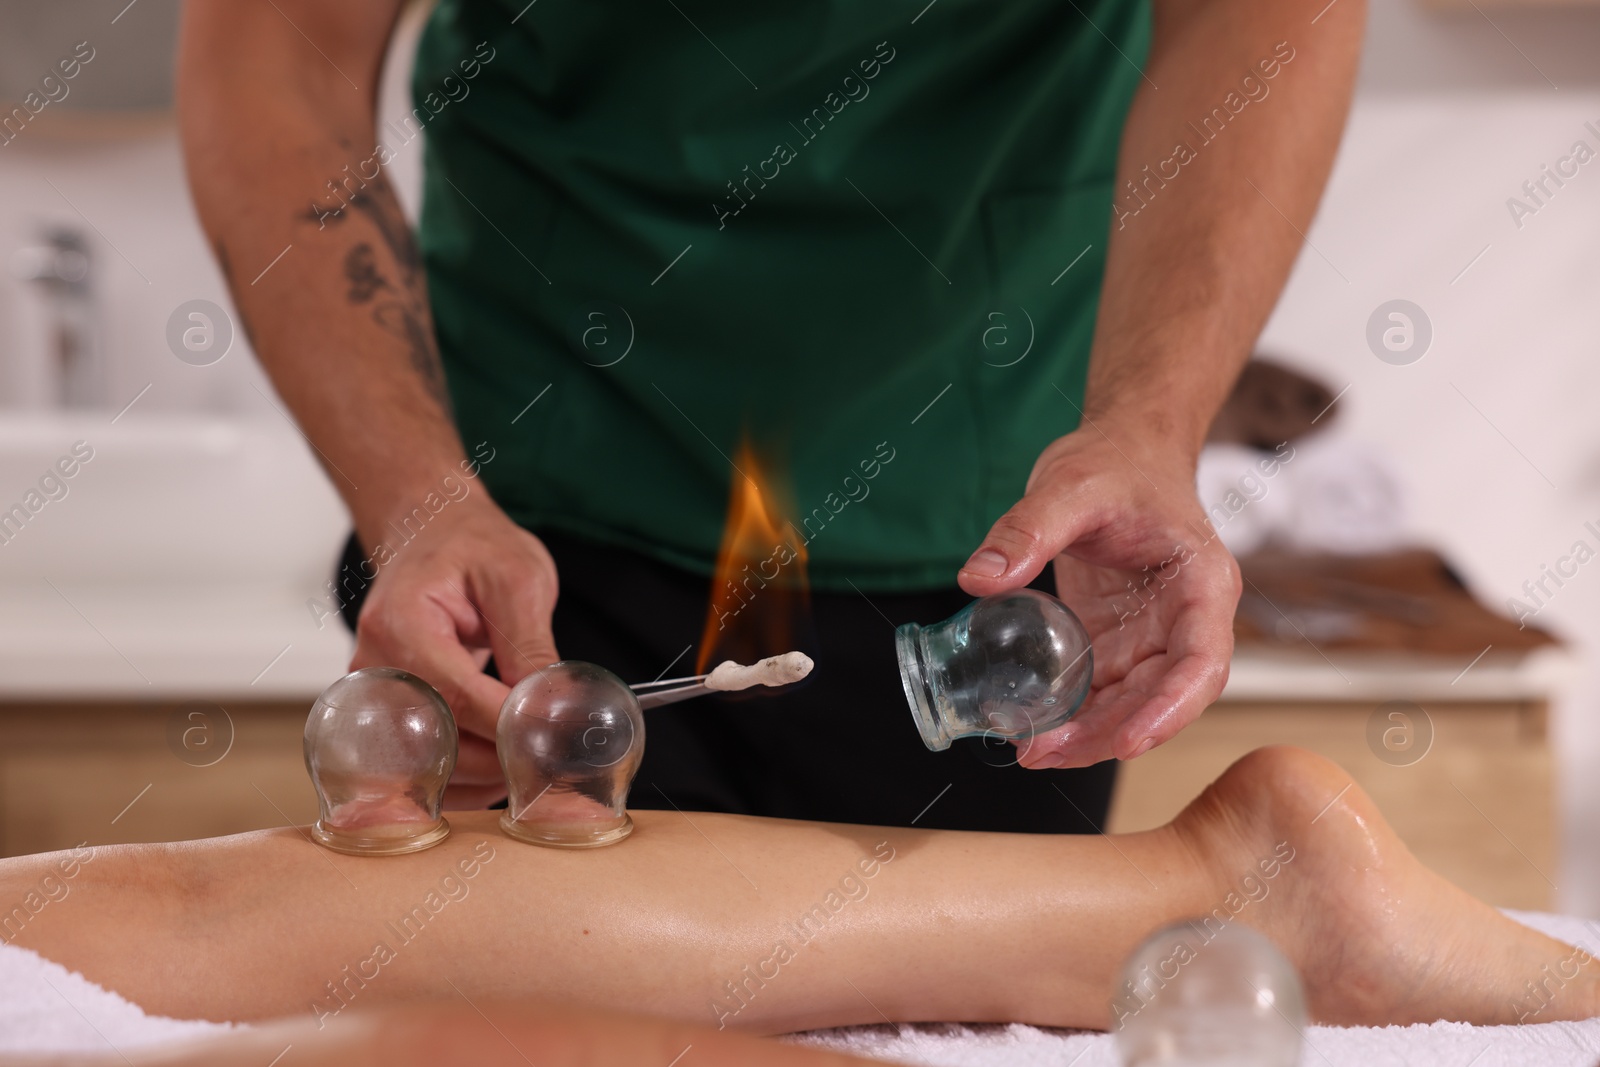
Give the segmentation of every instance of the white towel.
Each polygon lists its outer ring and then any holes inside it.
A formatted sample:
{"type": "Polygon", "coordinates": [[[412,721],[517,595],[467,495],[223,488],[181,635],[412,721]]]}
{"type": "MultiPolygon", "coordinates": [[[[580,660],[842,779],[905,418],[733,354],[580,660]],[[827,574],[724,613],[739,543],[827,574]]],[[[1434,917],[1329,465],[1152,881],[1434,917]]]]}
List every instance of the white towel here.
{"type": "Polygon", "coordinates": [[[145,1014],[138,1006],[28,949],[0,942],[0,1052],[112,1052],[174,1040],[224,1033],[235,1028],[232,1024],[177,1020],[145,1014]]]}
{"type": "MultiPolygon", "coordinates": [[[[1594,1067],[1600,1054],[1600,1018],[1581,1022],[1482,1027],[1453,1023],[1378,1028],[1309,1026],[1301,1058],[1302,1067],[1413,1067],[1425,1064],[1445,1064],[1460,1067],[1594,1067]]],[[[792,1035],[786,1040],[864,1057],[923,1067],[1117,1067],[1120,1063],[1114,1039],[1106,1034],[1050,1029],[1016,1024],[975,1026],[913,1025],[854,1027],[792,1035]]],[[[1600,957],[1600,922],[1538,913],[1507,912],[1514,918],[1600,957]]]]}
{"type": "Polygon", "coordinates": [[[1246,555],[1270,543],[1307,553],[1377,554],[1406,545],[1404,496],[1394,466],[1380,450],[1349,438],[1334,429],[1295,443],[1292,452],[1271,453],[1231,444],[1206,445],[1200,455],[1196,477],[1197,494],[1211,524],[1226,547],[1235,555],[1246,555]]]}

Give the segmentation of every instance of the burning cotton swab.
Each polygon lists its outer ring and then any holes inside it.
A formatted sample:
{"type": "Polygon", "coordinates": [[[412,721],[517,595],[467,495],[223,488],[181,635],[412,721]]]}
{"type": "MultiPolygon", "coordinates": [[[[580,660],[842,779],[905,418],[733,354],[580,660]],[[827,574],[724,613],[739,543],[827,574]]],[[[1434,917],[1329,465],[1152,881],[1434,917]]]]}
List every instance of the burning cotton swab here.
{"type": "Polygon", "coordinates": [[[753,665],[744,665],[731,660],[721,663],[708,674],[630,686],[638,696],[642,708],[661,706],[714,691],[727,692],[742,690],[758,686],[776,687],[799,681],[808,676],[815,663],[802,652],[792,651],[763,659],[753,665]]]}
{"type": "Polygon", "coordinates": [[[813,661],[802,652],[792,651],[763,659],[752,665],[743,665],[731,660],[721,663],[705,676],[703,684],[707,689],[721,691],[737,691],[760,685],[772,687],[796,682],[808,676],[814,666],[813,661]]]}

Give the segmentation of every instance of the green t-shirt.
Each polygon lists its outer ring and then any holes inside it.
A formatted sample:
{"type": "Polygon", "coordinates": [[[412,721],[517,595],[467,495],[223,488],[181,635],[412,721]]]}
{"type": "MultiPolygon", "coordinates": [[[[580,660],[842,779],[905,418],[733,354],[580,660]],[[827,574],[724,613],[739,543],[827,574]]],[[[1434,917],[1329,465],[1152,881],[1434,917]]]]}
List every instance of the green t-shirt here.
{"type": "Polygon", "coordinates": [[[421,42],[412,85],[426,146],[421,241],[445,371],[465,443],[495,449],[483,475],[496,500],[523,526],[562,529],[710,573],[723,528],[737,444],[747,434],[770,469],[787,474],[795,528],[805,537],[814,587],[890,591],[948,586],[994,520],[1019,498],[1040,450],[1077,424],[1110,224],[1116,151],[1150,37],[1145,0],[777,0],[653,0],[641,4],[567,0],[441,0],[421,42]]]}

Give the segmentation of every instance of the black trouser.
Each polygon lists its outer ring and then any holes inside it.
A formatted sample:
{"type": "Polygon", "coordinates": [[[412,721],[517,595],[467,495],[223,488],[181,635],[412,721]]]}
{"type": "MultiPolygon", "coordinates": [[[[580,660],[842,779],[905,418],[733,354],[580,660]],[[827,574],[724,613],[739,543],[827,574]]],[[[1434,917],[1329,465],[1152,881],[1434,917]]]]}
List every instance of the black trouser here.
{"type": "MultiPolygon", "coordinates": [[[[905,622],[937,623],[972,599],[953,586],[947,590],[910,594],[818,593],[810,595],[816,636],[804,650],[817,661],[810,679],[780,694],[739,698],[708,696],[648,711],[644,759],[629,796],[630,808],[711,811],[849,823],[1016,832],[1093,832],[1103,829],[1115,776],[1114,760],[1084,769],[1030,771],[1014,765],[1015,749],[1008,743],[959,741],[946,752],[929,752],[919,738],[899,680],[892,628],[905,622]]],[[[710,597],[710,580],[629,551],[550,533],[540,535],[556,561],[561,587],[552,628],[562,657],[601,664],[631,683],[691,673],[694,651],[683,651],[700,640],[710,597]]],[[[346,548],[343,577],[355,573],[362,556],[353,537],[346,548]]],[[[352,626],[362,598],[358,592],[343,608],[352,626]]],[[[1049,569],[1035,587],[1054,591],[1049,569]]]]}

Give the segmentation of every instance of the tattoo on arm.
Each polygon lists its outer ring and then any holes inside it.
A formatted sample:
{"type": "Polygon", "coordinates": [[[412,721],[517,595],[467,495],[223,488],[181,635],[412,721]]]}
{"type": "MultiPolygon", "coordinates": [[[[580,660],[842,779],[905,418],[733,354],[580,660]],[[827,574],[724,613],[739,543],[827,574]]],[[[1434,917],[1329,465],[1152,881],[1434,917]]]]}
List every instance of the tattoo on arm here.
{"type": "Polygon", "coordinates": [[[409,225],[385,176],[381,172],[370,188],[365,189],[351,200],[350,204],[368,218],[378,230],[388,248],[403,272],[402,286],[410,288],[421,273],[421,259],[419,250],[409,225]]]}
{"type": "MultiPolygon", "coordinates": [[[[343,209],[353,207],[373,224],[384,248],[389,252],[400,275],[394,282],[381,270],[379,255],[370,241],[360,241],[347,251],[342,262],[349,306],[371,305],[372,322],[405,343],[408,364],[426,391],[448,417],[452,408],[426,297],[421,258],[416,242],[385,175],[381,173],[335,209],[322,209],[314,202],[300,221],[316,223],[319,233],[330,223],[341,224],[352,214],[343,209]]],[[[240,292],[226,248],[219,238],[214,243],[214,253],[222,272],[236,296],[240,292]]],[[[252,347],[259,351],[248,317],[240,307],[240,324],[252,347]]]]}
{"type": "Polygon", "coordinates": [[[452,409],[431,320],[431,313],[423,294],[423,272],[418,246],[385,178],[381,176],[349,201],[349,206],[354,207],[373,224],[401,274],[396,285],[380,271],[378,257],[371,243],[361,241],[346,253],[343,272],[349,285],[347,300],[352,306],[373,303],[372,320],[386,331],[405,342],[410,366],[427,390],[446,413],[452,409]]]}
{"type": "Polygon", "coordinates": [[[345,275],[350,284],[348,300],[357,304],[369,302],[380,289],[392,291],[392,287],[379,271],[374,253],[371,245],[364,242],[352,248],[346,256],[344,266],[345,275]]]}
{"type": "Polygon", "coordinates": [[[411,365],[432,395],[446,412],[450,411],[448,392],[435,342],[426,316],[420,316],[398,300],[378,304],[373,313],[374,320],[387,331],[406,342],[411,365]]]}

